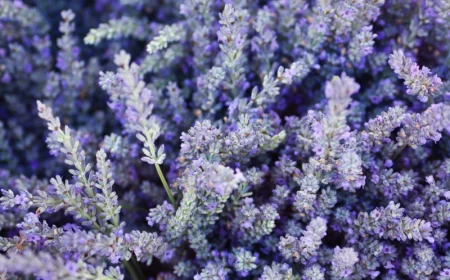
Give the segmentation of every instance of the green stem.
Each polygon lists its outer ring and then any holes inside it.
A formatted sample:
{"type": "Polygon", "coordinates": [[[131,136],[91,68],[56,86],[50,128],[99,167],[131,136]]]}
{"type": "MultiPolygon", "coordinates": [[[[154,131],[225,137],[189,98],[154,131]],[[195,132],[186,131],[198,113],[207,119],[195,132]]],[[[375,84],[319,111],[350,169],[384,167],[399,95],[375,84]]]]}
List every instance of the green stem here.
{"type": "Polygon", "coordinates": [[[124,264],[127,270],[130,274],[133,280],[140,280],[139,276],[137,275],[132,266],[130,263],[131,262],[125,261],[124,264]]]}
{"type": "MultiPolygon", "coordinates": [[[[176,202],[171,191],[167,182],[164,176],[158,163],[153,164],[155,165],[158,175],[162,183],[174,208],[174,209],[178,208],[176,206],[176,202]]],[[[147,145],[153,158],[156,158],[156,154],[154,145],[151,143],[147,143],[147,145]]],[[[147,139],[151,139],[151,137],[147,135],[146,136],[147,139]]]]}
{"type": "Polygon", "coordinates": [[[127,210],[131,209],[136,211],[140,211],[147,212],[150,210],[147,208],[141,207],[137,207],[133,205],[125,204],[121,204],[121,208],[124,209],[129,209],[127,210]]]}
{"type": "Polygon", "coordinates": [[[164,187],[168,195],[169,199],[171,202],[175,210],[176,208],[176,202],[173,195],[165,178],[163,174],[159,165],[155,163],[155,165],[157,172],[164,187]]]}
{"type": "Polygon", "coordinates": [[[402,145],[395,153],[392,158],[392,159],[396,159],[406,146],[407,145],[402,145]]]}
{"type": "Polygon", "coordinates": [[[145,277],[140,268],[140,266],[135,257],[133,256],[131,259],[132,264],[133,264],[137,271],[137,273],[141,279],[145,279],[145,277]]]}

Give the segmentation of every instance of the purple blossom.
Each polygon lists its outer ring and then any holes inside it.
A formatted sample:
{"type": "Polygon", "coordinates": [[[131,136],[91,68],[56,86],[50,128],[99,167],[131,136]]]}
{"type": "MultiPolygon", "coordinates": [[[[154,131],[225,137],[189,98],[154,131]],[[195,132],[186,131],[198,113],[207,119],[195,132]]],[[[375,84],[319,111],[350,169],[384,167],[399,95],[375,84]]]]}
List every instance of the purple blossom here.
{"type": "Polygon", "coordinates": [[[449,95],[449,23],[450,5],[444,0],[410,1],[359,0],[321,1],[289,0],[237,1],[187,0],[183,1],[97,0],[91,5],[80,5],[73,1],[24,1],[0,1],[0,239],[0,278],[140,280],[149,270],[155,279],[258,279],[262,280],[387,279],[449,279],[450,261],[448,231],[450,216],[449,95]]]}
{"type": "Polygon", "coordinates": [[[427,102],[428,98],[437,96],[443,83],[441,79],[436,75],[432,76],[431,70],[424,66],[421,69],[418,64],[413,62],[411,58],[406,57],[403,50],[396,50],[390,56],[389,63],[391,67],[397,75],[401,78],[405,80],[405,84],[407,87],[407,94],[413,95],[417,95],[419,100],[422,102],[427,102]]]}

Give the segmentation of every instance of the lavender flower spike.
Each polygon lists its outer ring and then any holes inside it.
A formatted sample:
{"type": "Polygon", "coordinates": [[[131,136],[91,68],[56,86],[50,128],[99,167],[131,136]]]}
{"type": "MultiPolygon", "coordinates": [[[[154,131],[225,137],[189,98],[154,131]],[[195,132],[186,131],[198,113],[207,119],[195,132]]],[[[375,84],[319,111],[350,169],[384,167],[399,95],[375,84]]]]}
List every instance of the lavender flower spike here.
{"type": "Polygon", "coordinates": [[[407,87],[407,94],[412,95],[416,95],[421,102],[426,102],[430,98],[436,97],[440,93],[440,89],[443,83],[441,79],[436,75],[432,75],[430,69],[424,66],[422,68],[410,58],[406,57],[403,50],[396,50],[389,56],[389,63],[391,67],[398,76],[405,81],[404,83],[407,87]]]}

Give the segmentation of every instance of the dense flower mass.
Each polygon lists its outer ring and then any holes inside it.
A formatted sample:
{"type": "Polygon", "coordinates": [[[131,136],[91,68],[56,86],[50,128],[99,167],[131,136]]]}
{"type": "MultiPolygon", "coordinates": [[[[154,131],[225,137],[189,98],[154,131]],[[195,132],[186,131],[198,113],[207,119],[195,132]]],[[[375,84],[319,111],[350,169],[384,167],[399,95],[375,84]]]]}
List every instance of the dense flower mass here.
{"type": "Polygon", "coordinates": [[[0,0],[0,279],[42,279],[161,280],[184,279],[207,280],[245,279],[276,280],[372,279],[450,279],[450,26],[450,5],[448,0],[41,0],[0,0]]]}

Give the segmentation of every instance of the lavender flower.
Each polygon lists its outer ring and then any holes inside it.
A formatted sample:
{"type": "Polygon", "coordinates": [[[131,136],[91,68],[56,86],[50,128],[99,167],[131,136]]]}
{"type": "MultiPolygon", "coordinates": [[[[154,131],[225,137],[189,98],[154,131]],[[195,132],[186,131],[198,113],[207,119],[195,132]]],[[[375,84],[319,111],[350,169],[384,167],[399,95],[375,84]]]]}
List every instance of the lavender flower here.
{"type": "Polygon", "coordinates": [[[343,248],[341,249],[338,245],[334,250],[332,261],[332,275],[339,279],[344,279],[349,278],[352,273],[355,265],[359,260],[358,255],[353,248],[343,248]]]}
{"type": "Polygon", "coordinates": [[[432,76],[430,69],[424,66],[425,67],[420,68],[418,64],[413,62],[410,58],[406,57],[403,50],[396,50],[390,56],[389,63],[391,67],[397,75],[401,78],[405,80],[404,84],[407,86],[407,94],[412,95],[417,95],[418,99],[422,102],[427,102],[428,98],[432,98],[438,95],[443,82],[441,80],[437,75],[432,76]]]}
{"type": "Polygon", "coordinates": [[[81,6],[77,1],[47,1],[0,0],[0,229],[0,278],[79,279],[259,279],[263,280],[380,279],[449,279],[448,224],[450,220],[449,91],[449,52],[448,27],[450,6],[443,0],[406,1],[362,0],[291,0],[239,1],[187,0],[183,1],[97,0],[81,6]],[[396,82],[392,69],[404,83],[396,82]]]}
{"type": "Polygon", "coordinates": [[[404,126],[398,134],[397,139],[402,145],[408,145],[415,149],[424,144],[429,140],[439,141],[441,137],[441,131],[448,128],[450,124],[449,107],[445,104],[440,103],[438,104],[434,104],[421,114],[407,114],[403,120],[404,126]]]}
{"type": "Polygon", "coordinates": [[[292,236],[281,237],[279,245],[279,249],[284,258],[293,260],[297,262],[300,261],[304,263],[308,260],[316,255],[316,251],[322,243],[321,240],[326,234],[326,221],[322,218],[316,218],[310,222],[306,229],[302,234],[302,238],[298,239],[292,236]]]}
{"type": "Polygon", "coordinates": [[[248,275],[249,272],[257,267],[256,263],[257,261],[257,257],[253,255],[252,254],[252,253],[243,249],[238,249],[234,257],[235,259],[234,266],[236,270],[240,275],[244,277],[248,275]]]}
{"type": "Polygon", "coordinates": [[[364,131],[364,138],[369,138],[369,141],[376,145],[381,145],[384,143],[388,143],[391,141],[390,138],[391,132],[402,124],[402,122],[406,115],[405,110],[399,107],[392,107],[387,112],[383,112],[378,116],[367,123],[365,125],[368,130],[367,135],[364,131]]]}
{"type": "Polygon", "coordinates": [[[205,268],[202,269],[201,273],[194,276],[194,280],[201,280],[212,279],[225,280],[226,278],[227,273],[223,267],[223,266],[210,263],[208,263],[205,268]]]}
{"type": "Polygon", "coordinates": [[[159,31],[159,35],[154,38],[153,39],[147,46],[147,52],[151,54],[155,53],[155,52],[167,47],[168,43],[182,40],[183,36],[184,38],[184,33],[181,25],[175,24],[176,25],[167,26],[163,28],[159,31]]]}
{"type": "Polygon", "coordinates": [[[360,61],[364,57],[368,55],[373,52],[374,39],[378,36],[372,33],[372,26],[366,26],[362,28],[361,32],[357,34],[349,44],[349,56],[352,62],[356,63],[360,61]]]}
{"type": "Polygon", "coordinates": [[[80,278],[120,280],[124,279],[123,275],[118,271],[113,268],[105,271],[102,267],[93,267],[81,261],[76,262],[70,261],[65,262],[62,258],[54,258],[48,253],[42,252],[37,255],[30,251],[26,251],[21,255],[13,255],[9,257],[5,256],[0,256],[0,270],[12,273],[18,272],[30,276],[35,276],[46,279],[59,279],[63,278],[68,279],[78,279],[80,278]]]}
{"type": "Polygon", "coordinates": [[[95,29],[91,29],[84,39],[84,44],[95,45],[99,44],[102,40],[109,39],[107,40],[123,37],[135,37],[142,40],[149,36],[146,29],[141,27],[149,24],[145,19],[143,20],[139,20],[125,16],[118,19],[113,19],[106,23],[102,23],[95,29]]]}
{"type": "Polygon", "coordinates": [[[357,228],[357,232],[363,236],[367,236],[367,234],[379,235],[380,237],[387,238],[394,240],[405,241],[409,239],[421,241],[425,239],[432,243],[435,241],[432,235],[432,229],[430,223],[419,219],[412,219],[409,217],[403,215],[405,210],[395,203],[391,201],[387,207],[381,207],[372,211],[369,213],[360,213],[354,223],[357,228]]]}
{"type": "Polygon", "coordinates": [[[291,268],[286,264],[271,263],[273,264],[270,266],[265,266],[264,269],[263,273],[259,279],[260,280],[273,280],[271,279],[278,280],[285,280],[283,279],[289,280],[294,279],[294,276],[291,268]]]}

